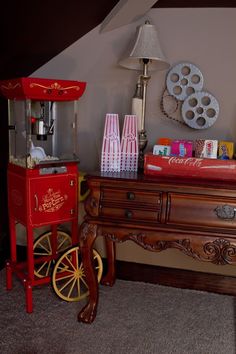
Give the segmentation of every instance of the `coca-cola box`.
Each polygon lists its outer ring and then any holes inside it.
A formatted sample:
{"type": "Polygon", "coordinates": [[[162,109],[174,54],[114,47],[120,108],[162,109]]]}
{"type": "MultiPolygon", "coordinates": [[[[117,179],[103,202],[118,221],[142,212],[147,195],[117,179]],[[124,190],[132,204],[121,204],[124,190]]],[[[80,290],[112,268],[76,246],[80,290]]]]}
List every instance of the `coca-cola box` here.
{"type": "Polygon", "coordinates": [[[189,177],[193,177],[210,179],[231,180],[236,180],[236,160],[227,160],[211,159],[188,157],[162,156],[154,155],[151,153],[146,153],[144,161],[144,174],[149,175],[154,175],[158,176],[162,175],[189,177]]]}

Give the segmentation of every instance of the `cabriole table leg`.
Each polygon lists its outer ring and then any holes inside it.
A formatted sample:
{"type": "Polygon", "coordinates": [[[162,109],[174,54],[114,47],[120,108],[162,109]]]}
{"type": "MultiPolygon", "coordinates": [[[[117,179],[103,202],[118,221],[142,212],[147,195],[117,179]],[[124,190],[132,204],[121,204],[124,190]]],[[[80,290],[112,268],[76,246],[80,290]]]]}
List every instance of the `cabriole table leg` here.
{"type": "Polygon", "coordinates": [[[93,264],[93,245],[97,235],[97,225],[91,224],[84,222],[80,228],[79,237],[80,249],[82,257],[86,279],[87,286],[89,291],[88,302],[81,310],[78,315],[78,321],[86,323],[92,323],[96,317],[98,301],[98,283],[93,264]]]}

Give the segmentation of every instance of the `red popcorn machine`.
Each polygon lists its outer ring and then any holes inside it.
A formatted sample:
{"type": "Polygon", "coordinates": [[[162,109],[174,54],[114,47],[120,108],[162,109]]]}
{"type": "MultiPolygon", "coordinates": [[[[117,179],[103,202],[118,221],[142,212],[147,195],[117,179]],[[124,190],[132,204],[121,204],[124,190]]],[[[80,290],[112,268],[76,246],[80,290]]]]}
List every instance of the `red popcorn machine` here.
{"type": "Polygon", "coordinates": [[[12,80],[5,80],[0,82],[0,91],[8,100],[9,136],[8,192],[8,200],[10,235],[10,259],[6,264],[6,286],[9,291],[12,287],[12,278],[14,272],[24,285],[26,298],[26,309],[28,313],[33,312],[32,287],[51,282],[50,267],[57,257],[59,253],[64,251],[70,246],[78,243],[78,189],[77,108],[77,102],[84,92],[86,86],[85,82],[32,78],[20,78],[12,80]],[[25,261],[18,261],[17,252],[16,223],[22,224],[26,230],[27,257],[25,261]],[[40,236],[39,239],[34,240],[34,228],[49,226],[49,231],[40,236]],[[71,236],[59,229],[60,225],[67,222],[71,230],[71,236]]]}

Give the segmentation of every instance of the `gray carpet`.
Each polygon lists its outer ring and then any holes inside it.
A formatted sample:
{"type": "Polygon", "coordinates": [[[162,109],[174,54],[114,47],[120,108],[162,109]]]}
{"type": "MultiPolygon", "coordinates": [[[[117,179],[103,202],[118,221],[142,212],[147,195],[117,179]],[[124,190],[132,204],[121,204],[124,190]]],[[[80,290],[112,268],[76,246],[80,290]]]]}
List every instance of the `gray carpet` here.
{"type": "Polygon", "coordinates": [[[8,293],[5,289],[5,271],[0,271],[0,309],[1,313],[0,336],[0,354],[7,354],[124,354],[173,354],[235,354],[235,301],[234,297],[189,290],[178,289],[143,283],[117,280],[116,284],[112,288],[100,286],[100,299],[98,313],[94,323],[90,325],[83,324],[77,322],[77,314],[83,303],[68,303],[61,300],[54,294],[50,286],[44,286],[33,289],[34,303],[34,311],[31,315],[25,313],[23,287],[16,278],[14,282],[14,289],[8,293]]]}

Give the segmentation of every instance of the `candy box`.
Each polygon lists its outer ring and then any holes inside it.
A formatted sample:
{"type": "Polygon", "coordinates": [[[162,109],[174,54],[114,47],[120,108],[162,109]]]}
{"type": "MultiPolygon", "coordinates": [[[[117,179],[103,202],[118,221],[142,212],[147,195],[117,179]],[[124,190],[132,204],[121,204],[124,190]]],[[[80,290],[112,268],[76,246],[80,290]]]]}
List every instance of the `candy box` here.
{"type": "Polygon", "coordinates": [[[173,140],[171,144],[171,156],[189,157],[193,156],[192,155],[193,145],[192,141],[184,140],[173,140]]]}
{"type": "Polygon", "coordinates": [[[169,156],[170,154],[171,149],[170,146],[162,145],[154,145],[153,150],[153,154],[156,155],[169,156]]]}
{"type": "Polygon", "coordinates": [[[232,159],[234,154],[234,144],[233,142],[225,141],[219,141],[218,156],[219,159],[227,160],[228,159],[232,159]]]}
{"type": "Polygon", "coordinates": [[[200,139],[195,141],[195,157],[200,158],[217,158],[218,145],[218,141],[216,140],[208,140],[200,139]]]}

